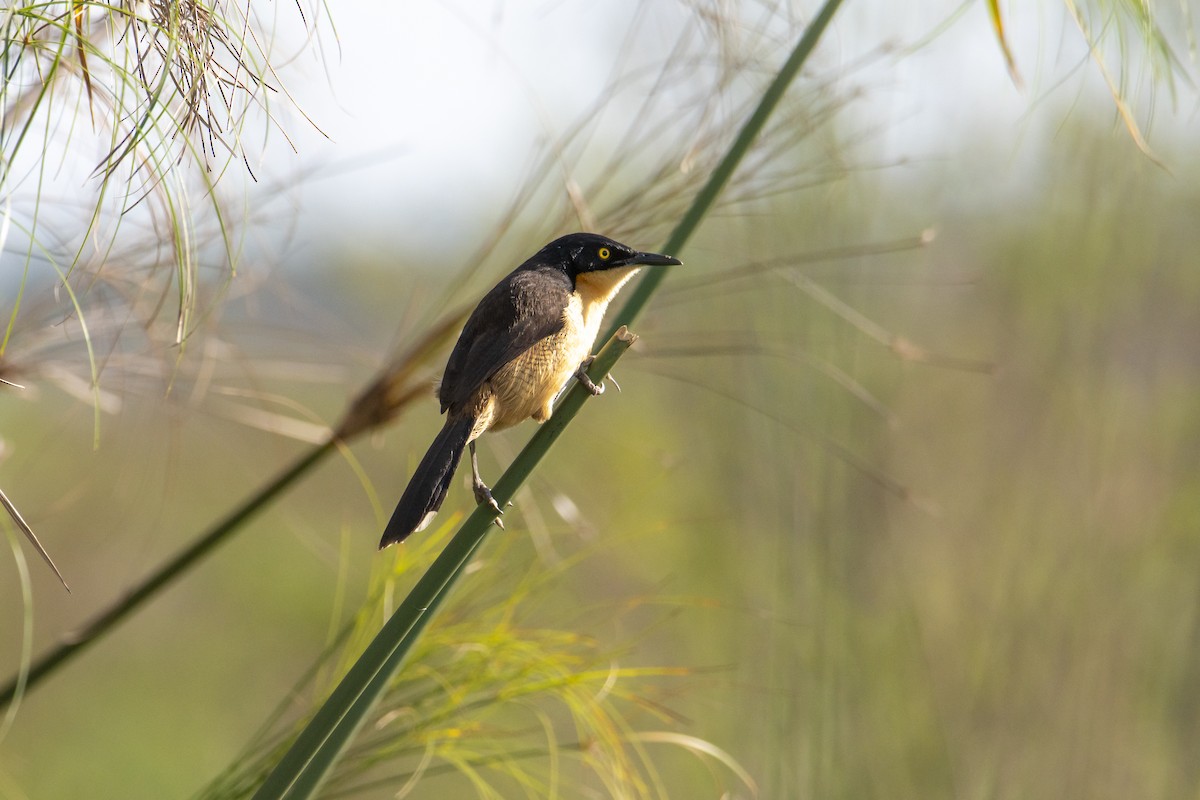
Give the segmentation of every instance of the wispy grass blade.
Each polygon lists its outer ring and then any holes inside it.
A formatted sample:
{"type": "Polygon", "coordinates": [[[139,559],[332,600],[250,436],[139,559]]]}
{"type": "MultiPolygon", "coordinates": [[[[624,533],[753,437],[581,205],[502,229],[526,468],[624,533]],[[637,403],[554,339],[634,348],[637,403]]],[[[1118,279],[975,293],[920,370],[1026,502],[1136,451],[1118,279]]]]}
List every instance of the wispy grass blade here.
{"type": "Polygon", "coordinates": [[[1023,84],[1013,53],[1010,47],[1003,20],[1002,14],[998,0],[988,0],[987,4],[992,26],[1006,63],[1011,79],[1019,89],[1023,84]]]}
{"type": "MultiPolygon", "coordinates": [[[[423,629],[450,592],[495,518],[495,512],[484,506],[478,506],[328,698],[254,796],[256,800],[297,799],[314,797],[384,692],[423,629]]],[[[714,172],[673,231],[662,250],[673,253],[681,251],[763,129],[773,110],[825,31],[842,0],[827,0],[806,30],[714,172]]],[[[510,500],[590,396],[579,386],[573,388],[492,489],[501,507],[510,500]]],[[[601,381],[635,338],[621,323],[637,318],[663,277],[652,272],[643,279],[619,314],[588,374],[601,381]]]]}
{"type": "MultiPolygon", "coordinates": [[[[33,614],[34,602],[30,572],[23,552],[11,527],[5,526],[5,530],[13,556],[13,560],[17,573],[22,602],[22,616],[20,646],[20,663],[27,663],[33,648],[33,614]]],[[[3,718],[0,722],[0,743],[5,740],[15,721],[20,704],[14,703],[5,709],[3,718]]],[[[25,672],[20,672],[16,679],[15,696],[23,696],[25,672]]]]}
{"type": "Polygon", "coordinates": [[[1,489],[0,491],[0,503],[18,527],[35,548],[46,563],[56,575],[69,594],[70,589],[64,577],[44,546],[20,513],[15,505],[1,489]]]}

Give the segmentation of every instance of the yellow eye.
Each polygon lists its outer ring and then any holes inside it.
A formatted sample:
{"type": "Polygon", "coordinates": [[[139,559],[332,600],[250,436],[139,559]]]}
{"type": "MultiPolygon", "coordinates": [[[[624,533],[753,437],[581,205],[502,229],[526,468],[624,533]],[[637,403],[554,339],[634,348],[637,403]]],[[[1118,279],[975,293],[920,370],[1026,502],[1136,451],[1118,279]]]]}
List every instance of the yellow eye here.
{"type": "Polygon", "coordinates": [[[601,247],[598,251],[598,257],[603,261],[609,259],[611,254],[609,248],[605,247],[601,247]]]}

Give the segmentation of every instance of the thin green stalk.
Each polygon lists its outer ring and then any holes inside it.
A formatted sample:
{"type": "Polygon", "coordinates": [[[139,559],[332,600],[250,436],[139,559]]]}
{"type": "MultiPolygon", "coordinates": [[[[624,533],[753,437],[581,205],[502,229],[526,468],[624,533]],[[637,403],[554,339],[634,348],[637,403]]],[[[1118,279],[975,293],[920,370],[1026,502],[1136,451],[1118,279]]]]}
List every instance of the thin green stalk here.
{"type": "Polygon", "coordinates": [[[11,702],[19,689],[27,692],[96,640],[122,621],[195,564],[238,529],[277,495],[303,475],[337,447],[337,440],[332,438],[311,451],[285,470],[232,513],[157,569],[130,593],[38,659],[24,676],[24,684],[19,674],[0,690],[0,708],[11,702]]]}
{"type": "Polygon", "coordinates": [[[145,578],[120,600],[40,658],[27,673],[16,675],[0,692],[0,707],[10,703],[18,690],[28,692],[81,650],[105,634],[200,561],[202,557],[239,531],[253,515],[311,469],[338,446],[393,419],[410,401],[426,392],[423,382],[412,380],[415,369],[441,347],[445,339],[456,330],[466,312],[454,312],[447,315],[407,351],[375,376],[349,407],[329,440],[303,456],[214,526],[145,578]]]}
{"type": "MultiPolygon", "coordinates": [[[[827,0],[819,12],[809,24],[787,60],[765,91],[757,107],[743,126],[729,149],[672,232],[660,252],[678,254],[709,210],[745,155],[761,132],[771,114],[820,39],[842,0],[827,0]]],[[[648,301],[667,274],[667,270],[647,270],[619,312],[615,314],[603,336],[606,340],[619,326],[631,324],[641,313],[648,301]]]]}
{"type": "MultiPolygon", "coordinates": [[[[312,798],[363,723],[417,639],[461,575],[497,515],[490,507],[481,505],[476,508],[364,651],[265,781],[253,798],[312,798]]],[[[509,501],[540,459],[591,395],[577,386],[563,400],[550,419],[538,431],[493,488],[493,495],[502,508],[509,501]]],[[[588,371],[593,380],[599,383],[636,337],[621,329],[605,344],[588,371]]]]}
{"type": "MultiPolygon", "coordinates": [[[[429,620],[444,601],[492,524],[496,513],[482,505],[477,507],[323,704],[255,794],[255,800],[302,800],[316,795],[384,692],[429,620]]],[[[679,252],[714,202],[826,28],[842,0],[827,0],[767,90],[731,147],[668,240],[664,252],[679,252]]],[[[493,495],[503,508],[590,396],[578,385],[570,391],[548,421],[542,425],[493,488],[493,495]]],[[[605,376],[635,338],[620,323],[636,318],[662,279],[654,270],[643,279],[614,322],[615,328],[588,373],[597,382],[605,376]]]]}

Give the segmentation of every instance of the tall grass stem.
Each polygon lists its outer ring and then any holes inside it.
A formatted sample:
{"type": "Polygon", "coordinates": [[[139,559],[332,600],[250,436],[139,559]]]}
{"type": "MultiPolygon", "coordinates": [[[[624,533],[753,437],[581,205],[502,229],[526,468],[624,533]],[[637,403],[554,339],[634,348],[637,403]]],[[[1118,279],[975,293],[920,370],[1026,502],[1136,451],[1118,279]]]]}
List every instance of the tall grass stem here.
{"type": "MultiPolygon", "coordinates": [[[[422,630],[452,589],[496,517],[495,512],[482,504],[473,512],[303,730],[254,796],[255,800],[302,800],[316,795],[386,689],[422,630]]],[[[805,31],[714,172],[670,235],[663,250],[672,254],[682,249],[762,130],[775,107],[825,31],[842,0],[827,0],[805,31]]],[[[503,508],[590,396],[580,385],[569,392],[550,419],[533,436],[492,490],[496,500],[503,508]]],[[[601,380],[635,339],[622,323],[636,319],[663,278],[664,269],[649,272],[616,317],[615,329],[606,333],[607,341],[588,372],[594,381],[601,380]]]]}

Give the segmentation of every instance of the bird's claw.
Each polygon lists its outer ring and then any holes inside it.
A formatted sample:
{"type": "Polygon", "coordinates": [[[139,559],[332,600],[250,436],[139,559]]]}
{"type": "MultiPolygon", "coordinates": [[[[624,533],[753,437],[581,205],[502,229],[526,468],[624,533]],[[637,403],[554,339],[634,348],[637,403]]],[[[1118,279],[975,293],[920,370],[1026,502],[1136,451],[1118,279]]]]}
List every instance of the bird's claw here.
{"type": "MultiPolygon", "coordinates": [[[[477,478],[476,478],[472,486],[475,499],[478,505],[484,505],[490,508],[496,515],[492,521],[499,529],[504,530],[505,526],[501,518],[504,513],[504,511],[494,497],[490,489],[477,478]]],[[[505,508],[513,506],[513,502],[509,501],[505,503],[505,508]]]]}
{"type": "MultiPolygon", "coordinates": [[[[488,496],[492,501],[490,504],[492,508],[496,511],[497,515],[493,520],[493,523],[502,530],[505,530],[505,526],[501,517],[505,512],[501,509],[500,509],[491,496],[489,491],[488,496]]],[[[509,501],[505,503],[505,508],[512,507],[513,503],[509,501]]]]}
{"type": "Polygon", "coordinates": [[[493,496],[489,488],[486,485],[480,484],[473,486],[473,490],[476,502],[480,505],[487,505],[498,515],[503,515],[503,511],[493,496]]]}
{"type": "Polygon", "coordinates": [[[586,371],[594,360],[594,356],[588,356],[579,366],[574,374],[574,376],[592,396],[597,396],[603,394],[605,387],[603,381],[598,384],[593,381],[586,371]]]}

